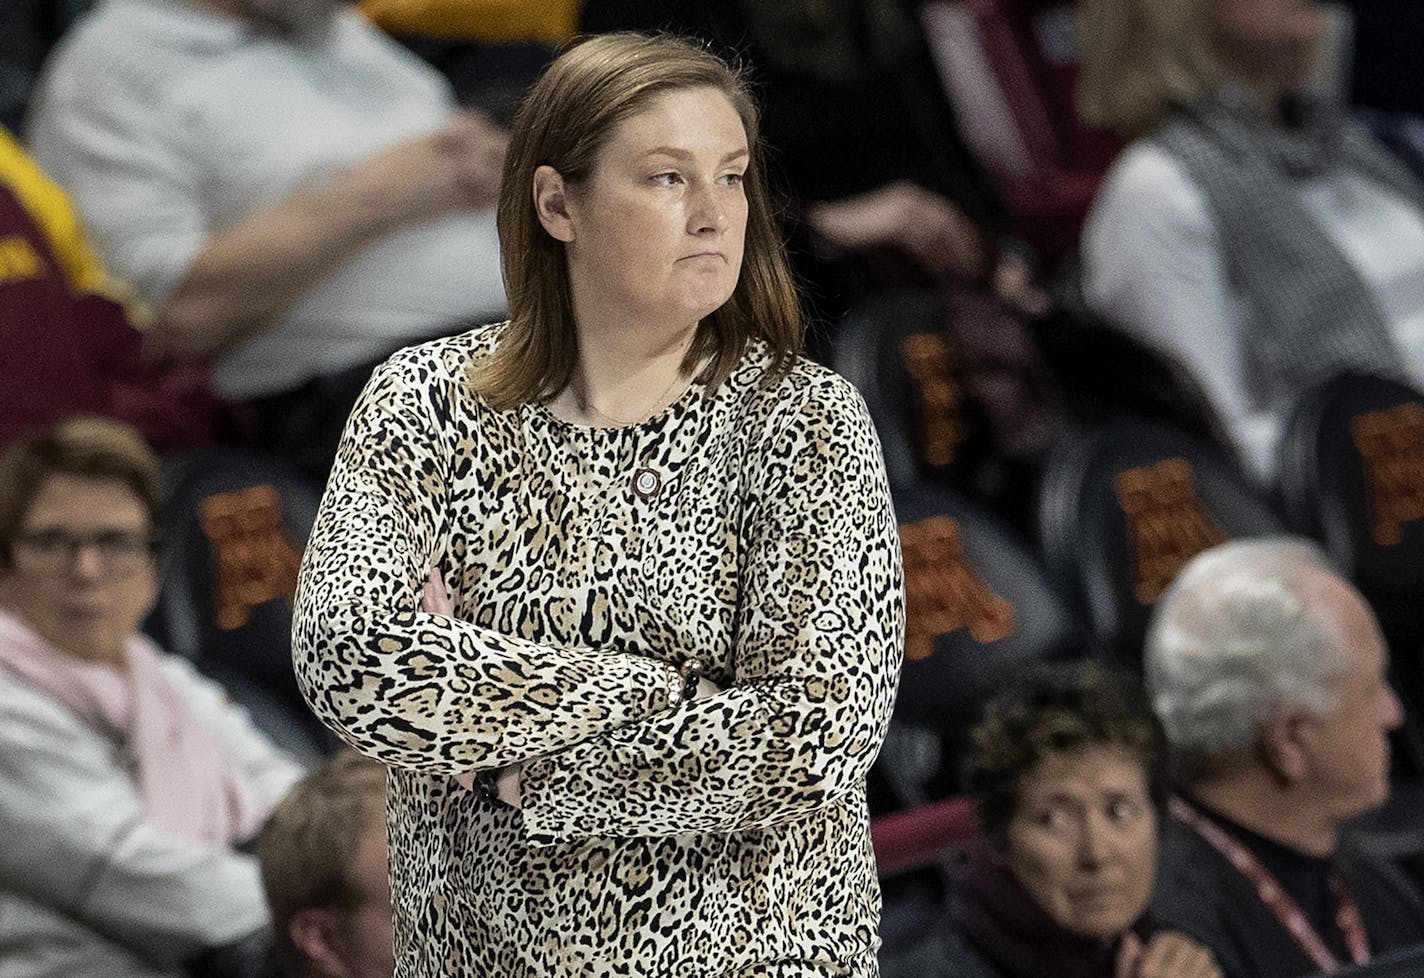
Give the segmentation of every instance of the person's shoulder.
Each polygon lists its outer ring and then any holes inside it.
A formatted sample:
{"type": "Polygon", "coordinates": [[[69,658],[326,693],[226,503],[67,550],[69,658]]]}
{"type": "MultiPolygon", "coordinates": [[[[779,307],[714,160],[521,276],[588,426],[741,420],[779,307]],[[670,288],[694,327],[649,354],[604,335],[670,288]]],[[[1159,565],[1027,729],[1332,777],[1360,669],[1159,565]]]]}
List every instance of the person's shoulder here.
{"type": "Polygon", "coordinates": [[[729,381],[730,391],[748,413],[784,419],[798,413],[822,411],[831,414],[867,415],[863,397],[851,383],[829,368],[800,355],[795,356],[778,375],[775,371],[775,358],[765,343],[753,341],[729,381]]]}
{"type": "Polygon", "coordinates": [[[983,954],[974,948],[959,931],[948,914],[939,916],[922,934],[903,942],[903,946],[891,948],[883,946],[879,957],[880,971],[883,978],[1002,978],[1001,972],[994,968],[983,954]]]}
{"type": "Polygon", "coordinates": [[[1248,963],[1252,958],[1246,949],[1252,940],[1257,921],[1251,910],[1251,900],[1233,888],[1216,852],[1208,847],[1193,833],[1168,819],[1164,825],[1158,868],[1149,905],[1149,916],[1157,932],[1176,931],[1211,951],[1225,974],[1233,978],[1248,978],[1256,973],[1248,963]]]}
{"type": "Polygon", "coordinates": [[[1114,297],[1141,286],[1143,266],[1154,267],[1166,258],[1176,263],[1179,250],[1188,244],[1213,249],[1214,224],[1205,196],[1192,181],[1183,166],[1164,148],[1148,138],[1135,141],[1120,155],[1106,175],[1085,221],[1080,245],[1085,289],[1092,303],[1113,318],[1114,297]]]}
{"type": "Polygon", "coordinates": [[[767,350],[751,350],[730,382],[735,403],[730,421],[746,456],[764,458],[813,449],[820,454],[831,452],[866,457],[879,454],[879,445],[866,403],[858,390],[847,380],[821,364],[798,356],[780,374],[773,372],[773,359],[767,350]]]}
{"type": "MultiPolygon", "coordinates": [[[[37,718],[44,718],[47,722],[73,716],[62,705],[7,668],[0,666],[0,717],[11,719],[33,716],[37,718]]],[[[7,733],[15,732],[10,723],[0,724],[7,733]]]]}
{"type": "Polygon", "coordinates": [[[460,333],[437,337],[397,350],[375,369],[377,374],[402,378],[406,383],[415,385],[447,383],[463,377],[473,363],[491,353],[507,322],[480,325],[460,333]]]}
{"type": "Polygon", "coordinates": [[[1179,931],[1211,950],[1228,975],[1247,975],[1255,972],[1248,962],[1259,957],[1250,950],[1271,939],[1272,923],[1250,884],[1226,859],[1195,832],[1169,816],[1163,823],[1158,866],[1150,903],[1150,916],[1159,929],[1179,931]]]}
{"type": "Polygon", "coordinates": [[[1348,882],[1372,936],[1384,949],[1424,942],[1424,896],[1417,884],[1391,860],[1364,847],[1356,840],[1351,840],[1340,849],[1336,861],[1348,882]]]}
{"type": "Polygon", "coordinates": [[[140,76],[166,66],[168,57],[182,54],[193,48],[199,37],[212,38],[212,30],[203,31],[204,19],[180,0],[169,3],[154,3],[149,0],[108,0],[96,5],[80,18],[59,42],[51,55],[47,73],[92,75],[98,72],[118,70],[140,76]]]}
{"type": "Polygon", "coordinates": [[[1164,208],[1190,214],[1205,213],[1204,200],[1182,164],[1154,138],[1148,137],[1134,141],[1117,158],[1107,172],[1089,215],[1085,233],[1109,229],[1132,218],[1143,221],[1164,208]]]}
{"type": "Polygon", "coordinates": [[[339,11],[327,47],[339,60],[360,65],[367,71],[385,69],[389,80],[406,87],[412,85],[423,85],[429,93],[453,104],[454,97],[444,76],[430,64],[378,26],[353,5],[350,9],[339,11]],[[395,77],[389,77],[389,72],[396,72],[395,77]]]}
{"type": "Polygon", "coordinates": [[[105,124],[131,124],[145,116],[164,115],[179,84],[218,50],[240,42],[242,27],[235,21],[229,23],[178,0],[162,4],[148,0],[109,0],[92,8],[62,38],[50,56],[33,95],[27,123],[27,134],[42,145],[49,125],[64,120],[70,112],[105,120],[105,124]]]}
{"type": "Polygon", "coordinates": [[[39,757],[52,750],[66,751],[73,757],[90,752],[83,746],[94,740],[93,731],[63,704],[10,671],[0,666],[0,744],[6,745],[0,752],[12,754],[16,760],[22,756],[39,757]]]}
{"type": "Polygon", "coordinates": [[[1179,925],[1186,920],[1215,919],[1219,914],[1221,904],[1232,899],[1223,887],[1234,871],[1227,862],[1196,833],[1171,817],[1163,821],[1155,887],[1152,902],[1154,916],[1166,924],[1179,925]]]}
{"type": "Polygon", "coordinates": [[[459,333],[435,338],[397,350],[375,368],[367,385],[366,397],[377,403],[419,405],[421,414],[433,414],[462,426],[490,421],[498,412],[484,410],[485,401],[475,392],[471,379],[471,369],[493,351],[508,322],[500,322],[478,326],[459,333]],[[485,418],[484,422],[472,421],[470,417],[485,418]]]}

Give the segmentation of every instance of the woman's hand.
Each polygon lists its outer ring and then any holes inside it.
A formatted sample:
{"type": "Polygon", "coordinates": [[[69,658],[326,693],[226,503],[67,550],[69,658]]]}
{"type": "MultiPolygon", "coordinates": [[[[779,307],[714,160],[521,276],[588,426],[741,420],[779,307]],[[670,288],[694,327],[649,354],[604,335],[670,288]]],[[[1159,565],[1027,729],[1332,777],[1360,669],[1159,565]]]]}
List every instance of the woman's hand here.
{"type": "Polygon", "coordinates": [[[985,275],[987,257],[983,237],[970,219],[950,200],[908,180],[897,180],[853,197],[816,203],[806,210],[809,226],[827,243],[850,252],[885,247],[898,248],[921,269],[935,278],[979,279],[985,275]]]}
{"type": "Polygon", "coordinates": [[[453,603],[443,582],[443,578],[438,567],[432,567],[422,587],[421,610],[428,613],[454,618],[453,603]]]}
{"type": "Polygon", "coordinates": [[[1136,934],[1129,932],[1122,940],[1117,957],[1115,972],[1116,978],[1222,978],[1222,973],[1209,950],[1189,937],[1177,932],[1166,931],[1157,934],[1145,945],[1136,934]]]}
{"type": "Polygon", "coordinates": [[[1051,303],[1047,294],[1035,284],[1032,270],[1027,262],[1019,255],[1008,252],[1001,256],[992,274],[992,289],[994,294],[1011,309],[1025,316],[1036,317],[1045,315],[1051,310],[1051,303]]]}
{"type": "Polygon", "coordinates": [[[516,809],[521,808],[521,765],[513,764],[500,769],[495,774],[496,795],[499,800],[516,809]]]}
{"type": "MultiPolygon", "coordinates": [[[[431,614],[454,617],[453,603],[446,589],[438,567],[433,567],[422,586],[421,610],[431,614]]],[[[499,769],[495,774],[496,793],[499,800],[516,809],[520,808],[520,765],[516,764],[499,769]]],[[[453,776],[456,781],[468,790],[473,790],[474,772],[467,772],[453,776]]]]}
{"type": "MultiPolygon", "coordinates": [[[[453,603],[443,582],[443,578],[438,568],[433,566],[422,586],[421,610],[427,613],[454,618],[453,603]]],[[[501,769],[496,778],[500,787],[499,798],[506,801],[503,783],[509,771],[514,770],[512,795],[514,807],[518,808],[518,767],[501,769]]],[[[454,780],[467,790],[474,790],[474,772],[464,772],[453,776],[454,780]]]]}

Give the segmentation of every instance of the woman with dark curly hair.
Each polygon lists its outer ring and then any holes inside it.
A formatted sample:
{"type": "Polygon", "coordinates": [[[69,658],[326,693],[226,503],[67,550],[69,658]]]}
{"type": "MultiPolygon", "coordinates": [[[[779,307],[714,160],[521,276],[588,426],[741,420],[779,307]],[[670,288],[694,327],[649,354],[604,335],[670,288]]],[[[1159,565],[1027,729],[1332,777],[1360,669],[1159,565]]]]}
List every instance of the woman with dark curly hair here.
{"type": "Polygon", "coordinates": [[[1028,672],[987,704],[982,718],[971,732],[965,779],[984,835],[982,846],[971,854],[955,894],[954,918],[960,937],[983,962],[987,973],[1005,978],[1217,978],[1221,974],[1209,952],[1179,933],[1157,931],[1144,915],[1155,872],[1159,817],[1167,795],[1162,729],[1138,683],[1126,675],[1090,661],[1028,672]]]}

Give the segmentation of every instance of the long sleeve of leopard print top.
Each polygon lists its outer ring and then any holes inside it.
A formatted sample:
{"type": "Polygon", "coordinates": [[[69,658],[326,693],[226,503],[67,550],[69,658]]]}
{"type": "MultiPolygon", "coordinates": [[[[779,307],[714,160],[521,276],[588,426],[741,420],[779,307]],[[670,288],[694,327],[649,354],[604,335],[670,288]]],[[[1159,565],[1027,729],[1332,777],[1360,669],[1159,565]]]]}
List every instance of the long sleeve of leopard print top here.
{"type": "MultiPolygon", "coordinates": [[[[432,366],[399,356],[377,370],[352,413],[304,557],[294,609],[293,638],[296,674],[313,710],[348,742],[390,765],[449,773],[494,768],[552,751],[649,715],[668,703],[667,670],[656,658],[614,650],[553,646],[517,637],[513,628],[500,630],[418,611],[421,584],[431,567],[460,556],[449,548],[453,483],[481,448],[478,431],[458,434],[451,428],[456,400],[463,396],[452,376],[435,385],[425,379],[432,366]]],[[[459,587],[462,573],[446,569],[447,583],[459,587]]],[[[492,492],[511,474],[490,473],[492,492]]]]}

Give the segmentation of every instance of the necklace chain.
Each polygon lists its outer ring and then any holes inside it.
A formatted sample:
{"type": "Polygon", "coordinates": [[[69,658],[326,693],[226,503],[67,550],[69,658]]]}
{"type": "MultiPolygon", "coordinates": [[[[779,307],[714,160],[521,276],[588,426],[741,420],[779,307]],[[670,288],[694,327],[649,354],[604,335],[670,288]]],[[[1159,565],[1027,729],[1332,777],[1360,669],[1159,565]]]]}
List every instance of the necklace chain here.
{"type": "Polygon", "coordinates": [[[606,422],[622,427],[627,427],[641,423],[649,418],[661,407],[683,375],[681,369],[675,372],[671,381],[654,400],[646,411],[638,418],[627,420],[616,418],[607,414],[595,406],[587,395],[586,387],[581,379],[575,390],[577,404],[581,411],[590,412],[606,422]]]}

